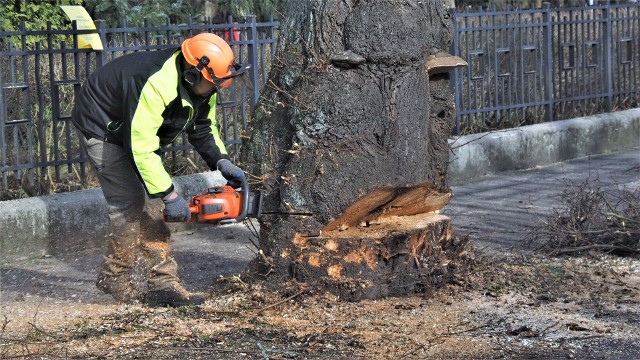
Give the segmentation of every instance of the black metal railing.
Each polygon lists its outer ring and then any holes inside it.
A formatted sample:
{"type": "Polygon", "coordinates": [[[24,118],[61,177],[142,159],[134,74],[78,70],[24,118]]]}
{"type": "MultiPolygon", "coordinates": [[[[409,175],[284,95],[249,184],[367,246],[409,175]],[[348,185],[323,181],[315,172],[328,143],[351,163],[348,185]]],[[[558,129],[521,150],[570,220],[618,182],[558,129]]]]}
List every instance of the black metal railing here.
{"type": "Polygon", "coordinates": [[[509,128],[606,112],[639,106],[640,97],[640,58],[637,53],[640,46],[640,5],[636,2],[615,5],[609,4],[576,8],[552,9],[547,2],[541,9],[498,11],[471,11],[453,14],[455,33],[452,52],[466,60],[469,66],[453,71],[452,78],[456,102],[456,135],[509,128]]]}
{"type": "MultiPolygon", "coordinates": [[[[86,155],[82,153],[69,119],[75,94],[88,75],[112,59],[130,52],[154,50],[177,47],[183,39],[201,32],[213,32],[226,38],[239,62],[251,64],[248,82],[236,82],[231,88],[223,90],[218,99],[218,118],[222,137],[231,155],[236,154],[241,143],[241,134],[247,123],[247,119],[258,98],[274,56],[277,21],[257,22],[252,15],[244,22],[235,22],[230,18],[228,23],[214,24],[210,20],[197,24],[190,21],[184,25],[173,25],[168,22],[162,26],[152,26],[145,22],[143,27],[130,27],[125,23],[120,28],[108,28],[103,21],[95,21],[96,30],[77,30],[74,22],[72,30],[53,30],[50,23],[42,30],[26,30],[24,23],[18,31],[0,31],[0,193],[15,188],[22,189],[29,196],[52,192],[51,185],[57,183],[82,182],[86,177],[86,155]],[[98,33],[104,50],[78,49],[78,36],[98,33]]],[[[162,149],[167,162],[175,170],[182,163],[194,164],[200,160],[183,137],[169,147],[162,149]]]]}
{"type": "MultiPolygon", "coordinates": [[[[599,1],[597,6],[555,9],[547,3],[542,8],[526,10],[487,11],[478,9],[453,14],[454,34],[452,53],[468,61],[468,67],[455,70],[451,73],[456,105],[456,135],[507,128],[606,112],[638,106],[640,99],[640,5],[636,2],[613,4],[599,1]]],[[[252,16],[248,22],[213,24],[209,21],[197,24],[152,26],[107,28],[103,22],[96,22],[97,30],[53,30],[50,25],[39,31],[0,32],[0,191],[17,187],[32,195],[47,193],[44,182],[59,183],[62,178],[85,179],[85,161],[69,123],[74,94],[89,74],[113,58],[132,51],[156,50],[177,45],[186,37],[202,31],[211,31],[226,37],[240,61],[252,63],[251,86],[238,86],[222,94],[218,108],[223,139],[232,153],[237,152],[246,120],[266,81],[268,69],[273,59],[277,22],[256,23],[252,16]],[[77,35],[99,34],[104,46],[103,52],[77,48],[77,35]]],[[[173,170],[199,160],[187,143],[182,139],[162,151],[173,170]]]]}

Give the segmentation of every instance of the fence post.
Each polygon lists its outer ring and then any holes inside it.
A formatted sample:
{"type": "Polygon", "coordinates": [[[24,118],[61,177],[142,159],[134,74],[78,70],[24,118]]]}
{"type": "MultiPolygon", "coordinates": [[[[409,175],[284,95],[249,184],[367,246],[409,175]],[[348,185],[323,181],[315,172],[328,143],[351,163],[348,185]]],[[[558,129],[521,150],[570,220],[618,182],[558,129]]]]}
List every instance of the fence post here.
{"type": "MultiPolygon", "coordinates": [[[[7,110],[4,97],[4,85],[2,81],[2,62],[0,62],[0,165],[3,167],[7,166],[7,148],[5,132],[5,125],[7,121],[7,110]]],[[[5,189],[9,188],[9,182],[6,171],[2,171],[2,186],[0,186],[0,189],[5,189]]]]}
{"type": "MultiPolygon", "coordinates": [[[[0,71],[0,135],[3,130],[4,130],[4,126],[6,122],[7,112],[5,107],[4,92],[4,88],[2,80],[2,71],[0,71]]],[[[0,136],[0,141],[4,142],[4,136],[0,136]]],[[[5,153],[3,150],[2,154],[4,155],[5,153]]]]}
{"type": "Polygon", "coordinates": [[[604,67],[604,84],[606,97],[605,104],[605,108],[606,112],[612,112],[612,106],[613,93],[612,84],[612,48],[613,42],[611,24],[609,2],[606,5],[603,9],[603,16],[604,20],[603,27],[603,41],[604,61],[603,59],[604,67]]]}
{"type": "MultiPolygon", "coordinates": [[[[3,97],[4,90],[2,78],[2,71],[0,71],[0,165],[4,168],[7,164],[7,145],[5,142],[5,126],[7,114],[4,96],[3,97]]],[[[7,172],[3,171],[1,172],[2,178],[2,185],[0,188],[7,189],[8,187],[8,183],[7,172]]]]}
{"type": "Polygon", "coordinates": [[[106,41],[106,29],[105,20],[97,20],[93,22],[96,26],[96,27],[103,46],[103,50],[96,54],[96,69],[101,67],[107,63],[107,55],[106,50],[107,46],[106,41]]]}
{"type": "MultiPolygon", "coordinates": [[[[457,110],[461,108],[461,97],[462,85],[459,81],[458,71],[462,71],[458,68],[454,68],[451,74],[451,80],[452,88],[454,92],[455,116],[455,124],[454,135],[459,136],[460,134],[460,112],[457,110]]],[[[456,56],[460,56],[459,41],[459,35],[457,27],[457,20],[455,14],[455,8],[450,11],[450,17],[453,23],[453,40],[451,46],[451,54],[456,56]]]]}
{"type": "Polygon", "coordinates": [[[552,27],[550,11],[550,2],[545,2],[542,7],[543,11],[543,23],[544,27],[543,36],[543,49],[544,53],[543,66],[543,71],[545,78],[544,94],[545,112],[545,122],[549,122],[553,121],[554,98],[553,83],[553,57],[552,34],[553,30],[552,27]]]}
{"type": "Polygon", "coordinates": [[[251,111],[253,111],[254,106],[257,104],[260,93],[259,75],[258,66],[258,40],[256,21],[256,15],[249,15],[249,19],[251,26],[247,33],[248,41],[248,59],[251,66],[249,70],[249,74],[253,88],[253,95],[251,101],[251,111]]]}

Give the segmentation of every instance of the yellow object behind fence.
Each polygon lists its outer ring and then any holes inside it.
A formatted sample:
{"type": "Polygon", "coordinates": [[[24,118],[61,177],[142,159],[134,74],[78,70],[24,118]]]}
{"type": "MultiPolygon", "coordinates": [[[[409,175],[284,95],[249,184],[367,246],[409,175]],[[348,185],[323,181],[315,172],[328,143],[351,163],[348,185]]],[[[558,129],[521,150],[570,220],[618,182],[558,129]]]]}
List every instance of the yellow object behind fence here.
{"type": "MultiPolygon", "coordinates": [[[[77,25],[77,29],[84,30],[96,29],[94,22],[84,7],[80,6],[76,6],[64,5],[65,6],[60,6],[69,18],[69,19],[73,21],[75,20],[77,25]]],[[[94,50],[103,50],[102,42],[98,34],[84,34],[78,35],[78,48],[91,48],[94,50]]]]}

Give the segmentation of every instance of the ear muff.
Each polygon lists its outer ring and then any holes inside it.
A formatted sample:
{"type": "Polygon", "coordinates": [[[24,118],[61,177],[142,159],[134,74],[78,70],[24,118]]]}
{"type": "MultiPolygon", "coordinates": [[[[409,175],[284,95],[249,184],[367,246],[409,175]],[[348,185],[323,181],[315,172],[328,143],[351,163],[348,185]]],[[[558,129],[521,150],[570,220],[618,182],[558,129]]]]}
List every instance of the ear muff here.
{"type": "Polygon", "coordinates": [[[195,68],[191,68],[184,71],[183,78],[185,83],[192,87],[195,87],[199,82],[202,78],[202,74],[201,71],[200,71],[195,68]]]}
{"type": "Polygon", "coordinates": [[[191,87],[195,87],[203,77],[202,73],[203,69],[207,69],[207,71],[212,72],[208,66],[209,62],[209,58],[207,56],[203,56],[198,60],[198,64],[194,68],[190,68],[184,71],[183,77],[185,82],[191,87]]]}

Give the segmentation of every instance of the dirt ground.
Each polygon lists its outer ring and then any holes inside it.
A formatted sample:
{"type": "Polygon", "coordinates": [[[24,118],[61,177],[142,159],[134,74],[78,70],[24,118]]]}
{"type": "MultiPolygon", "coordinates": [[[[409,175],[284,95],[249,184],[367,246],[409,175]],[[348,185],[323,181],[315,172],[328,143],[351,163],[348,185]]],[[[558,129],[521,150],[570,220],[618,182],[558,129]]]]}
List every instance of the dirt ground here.
{"type": "MultiPolygon", "coordinates": [[[[2,323],[0,334],[0,358],[26,358],[209,359],[491,359],[499,358],[518,359],[640,359],[640,261],[609,256],[593,256],[547,259],[527,253],[485,254],[478,250],[471,273],[446,287],[418,296],[352,303],[294,284],[285,284],[277,291],[266,291],[259,286],[248,286],[232,275],[210,279],[209,286],[218,285],[205,305],[198,308],[147,308],[137,305],[119,305],[93,288],[93,272],[85,270],[98,264],[100,256],[95,250],[59,258],[46,258],[3,264],[2,323]]],[[[187,276],[185,282],[206,287],[208,282],[187,276]]],[[[187,264],[180,270],[190,272],[187,264]]],[[[189,255],[178,252],[177,257],[189,255]]]]}
{"type": "Polygon", "coordinates": [[[346,302],[330,294],[307,289],[298,284],[280,284],[276,291],[244,284],[235,277],[253,257],[250,231],[240,225],[194,229],[173,234],[174,252],[184,284],[191,290],[211,291],[210,299],[200,308],[148,308],[138,305],[120,305],[93,285],[102,252],[95,249],[35,259],[8,259],[0,256],[0,359],[30,358],[47,359],[71,358],[130,359],[581,359],[640,359],[640,259],[585,253],[576,257],[549,257],[514,246],[557,205],[567,179],[579,183],[598,169],[600,187],[608,189],[637,188],[640,184],[639,152],[596,157],[542,169],[505,175],[455,187],[453,199],[444,214],[452,217],[455,236],[470,235],[476,258],[468,272],[461,273],[453,283],[425,294],[372,301],[346,302]]]}

